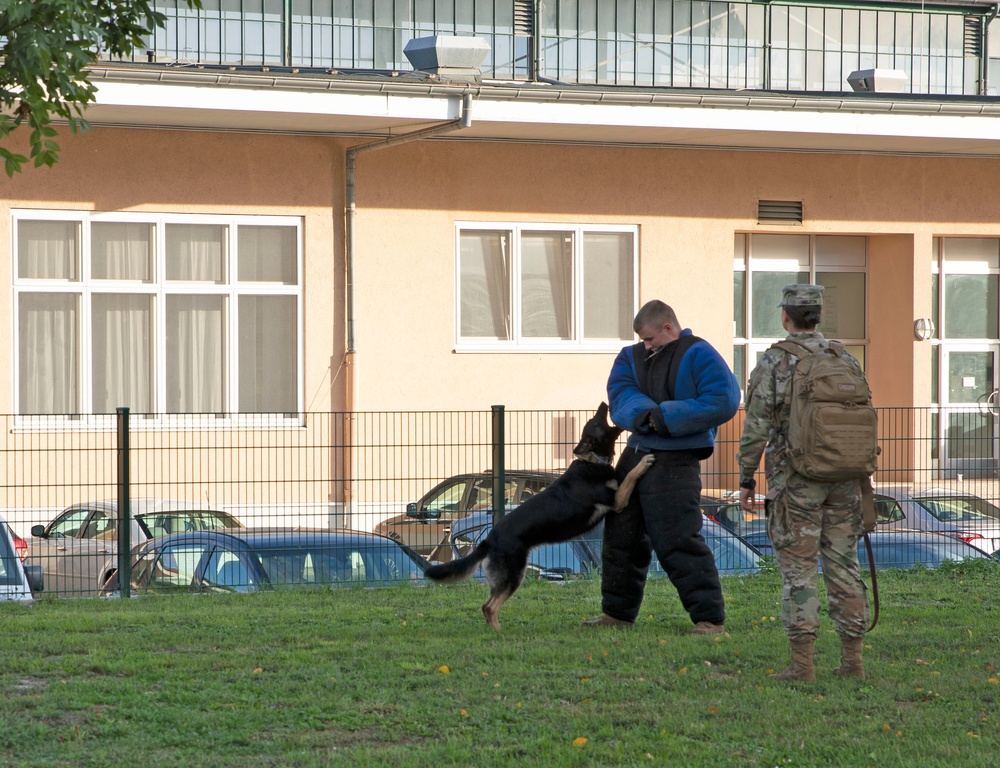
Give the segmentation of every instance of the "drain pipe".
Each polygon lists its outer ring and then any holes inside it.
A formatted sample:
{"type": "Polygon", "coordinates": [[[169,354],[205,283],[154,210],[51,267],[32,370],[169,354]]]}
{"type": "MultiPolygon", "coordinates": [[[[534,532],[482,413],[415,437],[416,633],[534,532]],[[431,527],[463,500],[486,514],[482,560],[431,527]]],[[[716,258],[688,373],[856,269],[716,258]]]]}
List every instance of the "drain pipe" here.
{"type": "Polygon", "coordinates": [[[989,65],[989,27],[993,20],[995,20],[1000,12],[1000,3],[993,5],[990,15],[984,18],[981,60],[980,95],[984,96],[988,95],[989,65]]]}
{"type": "Polygon", "coordinates": [[[461,116],[457,119],[402,135],[351,147],[346,150],[345,175],[345,255],[346,267],[345,282],[346,304],[346,349],[344,359],[345,389],[345,409],[347,416],[347,424],[345,428],[345,474],[344,497],[345,511],[353,517],[353,500],[354,456],[351,424],[355,410],[356,372],[354,277],[356,199],[356,164],[358,155],[432,137],[471,126],[472,93],[465,92],[462,99],[461,116]]]}

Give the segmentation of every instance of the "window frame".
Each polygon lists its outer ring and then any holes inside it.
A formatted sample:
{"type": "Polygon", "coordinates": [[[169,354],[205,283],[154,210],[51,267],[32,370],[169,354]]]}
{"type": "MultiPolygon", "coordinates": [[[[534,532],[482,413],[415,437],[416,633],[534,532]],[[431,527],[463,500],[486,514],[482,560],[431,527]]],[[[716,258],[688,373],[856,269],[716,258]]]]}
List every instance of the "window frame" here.
{"type": "Polygon", "coordinates": [[[640,227],[635,224],[609,224],[491,221],[460,221],[455,223],[454,260],[454,352],[568,353],[618,352],[624,345],[634,342],[634,333],[623,339],[601,338],[584,338],[580,335],[584,317],[584,273],[582,268],[584,260],[583,242],[586,235],[597,233],[624,235],[632,238],[632,265],[631,318],[637,313],[639,296],[639,271],[640,227]],[[569,340],[523,336],[521,316],[522,288],[518,279],[521,263],[521,237],[524,232],[537,233],[560,233],[571,235],[573,239],[572,311],[571,316],[572,336],[569,340]],[[508,231],[511,236],[511,265],[510,308],[511,339],[491,339],[483,337],[463,337],[461,331],[462,284],[461,279],[461,239],[463,234],[477,231],[508,231]]]}
{"type": "Polygon", "coordinates": [[[282,428],[301,424],[304,399],[304,218],[300,216],[143,212],[105,212],[45,209],[12,209],[11,214],[11,273],[12,277],[11,368],[10,380],[16,427],[26,429],[81,428],[108,429],[117,415],[94,412],[94,369],[93,324],[94,298],[100,295],[150,297],[151,367],[151,411],[131,420],[134,428],[190,427],[229,428],[237,426],[282,428]],[[20,329],[20,296],[38,293],[71,295],[77,297],[78,329],[76,413],[61,414],[28,414],[22,412],[20,329]],[[171,413],[166,410],[168,398],[166,319],[168,297],[219,296],[222,300],[223,410],[217,413],[171,413]],[[280,413],[239,412],[239,300],[248,297],[292,297],[295,302],[295,330],[297,338],[294,379],[295,409],[280,413]],[[76,222],[79,238],[77,278],[27,278],[19,275],[18,231],[22,221],[76,222]],[[152,228],[152,273],[150,281],[93,277],[91,225],[103,223],[149,224],[152,228]],[[221,226],[225,232],[224,281],[166,280],[166,228],[172,224],[221,226]],[[296,280],[294,284],[239,279],[239,228],[243,226],[294,227],[296,280]]]}
{"type": "MultiPolygon", "coordinates": [[[[737,273],[743,273],[743,335],[739,336],[734,310],[733,333],[734,371],[743,368],[744,379],[738,383],[744,395],[750,376],[761,356],[772,344],[785,338],[784,331],[781,336],[754,336],[753,331],[753,273],[774,273],[784,271],[772,268],[784,261],[788,262],[789,271],[797,270],[807,272],[809,282],[815,282],[817,273],[859,273],[864,275],[865,285],[863,300],[865,310],[864,337],[833,337],[843,342],[850,352],[861,347],[862,354],[859,358],[863,369],[867,369],[870,309],[870,272],[869,237],[865,235],[831,233],[783,232],[764,231],[756,232],[734,231],[734,282],[737,273]],[[808,263],[799,262],[793,270],[790,259],[755,256],[752,241],[754,237],[762,235],[784,237],[808,237],[808,263]],[[820,264],[817,251],[817,239],[835,237],[858,237],[865,241],[864,264],[820,264]],[[736,238],[742,238],[742,255],[736,255],[736,238]]],[[[773,310],[776,316],[779,310],[776,305],[773,310]]],[[[822,323],[819,328],[822,333],[822,323]]]]}

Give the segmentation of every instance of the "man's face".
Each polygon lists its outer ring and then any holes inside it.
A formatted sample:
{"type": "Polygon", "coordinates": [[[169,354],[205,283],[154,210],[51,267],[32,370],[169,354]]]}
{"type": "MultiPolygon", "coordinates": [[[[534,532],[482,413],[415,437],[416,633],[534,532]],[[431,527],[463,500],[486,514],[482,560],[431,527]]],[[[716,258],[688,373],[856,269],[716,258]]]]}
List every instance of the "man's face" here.
{"type": "Polygon", "coordinates": [[[677,338],[673,325],[669,322],[662,325],[650,325],[644,326],[639,330],[638,334],[644,345],[647,350],[656,350],[677,338]]]}

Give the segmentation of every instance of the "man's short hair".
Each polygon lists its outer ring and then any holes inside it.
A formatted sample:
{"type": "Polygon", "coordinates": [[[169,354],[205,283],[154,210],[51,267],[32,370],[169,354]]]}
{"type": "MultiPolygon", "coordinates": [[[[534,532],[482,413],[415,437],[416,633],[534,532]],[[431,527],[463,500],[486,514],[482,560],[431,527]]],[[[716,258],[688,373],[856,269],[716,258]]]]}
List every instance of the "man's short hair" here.
{"type": "Polygon", "coordinates": [[[633,329],[637,334],[642,329],[648,326],[661,326],[669,322],[679,329],[679,322],[673,309],[663,301],[657,300],[651,300],[642,306],[636,315],[633,324],[633,329]]]}
{"type": "Polygon", "coordinates": [[[791,321],[797,328],[813,331],[819,323],[821,318],[821,308],[812,306],[791,306],[785,305],[783,308],[791,321]]]}

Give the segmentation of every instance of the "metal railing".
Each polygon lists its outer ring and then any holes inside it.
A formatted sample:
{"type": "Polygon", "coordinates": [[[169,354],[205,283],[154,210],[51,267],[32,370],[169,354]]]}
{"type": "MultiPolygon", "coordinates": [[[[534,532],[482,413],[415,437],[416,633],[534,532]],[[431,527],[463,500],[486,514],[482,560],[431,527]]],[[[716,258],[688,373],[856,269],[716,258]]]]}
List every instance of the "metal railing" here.
{"type": "MultiPolygon", "coordinates": [[[[449,412],[306,413],[291,421],[286,414],[220,426],[219,414],[189,417],[182,426],[167,427],[146,415],[125,413],[128,423],[122,431],[121,414],[77,428],[73,417],[0,416],[3,437],[0,461],[0,511],[17,534],[28,541],[29,558],[46,570],[47,592],[96,595],[109,571],[123,568],[109,524],[98,519],[98,501],[129,501],[134,515],[142,514],[149,499],[178,500],[192,510],[218,510],[248,529],[283,527],[324,531],[344,529],[385,532],[413,546],[404,525],[422,526],[434,540],[420,554],[442,560],[452,556],[448,540],[452,517],[465,517],[477,499],[498,512],[519,502],[512,494],[537,490],[568,465],[581,428],[591,414],[584,411],[512,411],[497,405],[490,410],[449,412]],[[445,482],[465,474],[470,485],[457,486],[439,505],[441,519],[406,518],[407,509],[445,482]],[[101,564],[91,563],[87,578],[78,575],[51,576],[57,564],[39,558],[96,558],[94,547],[104,556],[101,564]],[[75,505],[87,511],[57,536],[50,524],[75,505]],[[44,536],[31,535],[36,526],[49,526],[44,536]],[[503,488],[505,506],[491,504],[503,488]]],[[[944,487],[1000,503],[997,475],[996,426],[983,432],[980,419],[970,420],[978,432],[940,433],[936,408],[883,408],[879,410],[882,453],[875,483],[944,487]]],[[[715,455],[703,464],[703,493],[723,499],[738,488],[737,454],[743,413],[718,430],[715,455]]],[[[148,532],[131,524],[132,546],[143,544],[148,532]]],[[[171,525],[164,523],[153,534],[167,533],[171,525]]]]}
{"type": "Polygon", "coordinates": [[[137,51],[132,60],[176,66],[211,65],[288,67],[327,70],[410,71],[403,49],[410,39],[433,35],[475,35],[486,39],[491,50],[481,69],[487,78],[506,80],[553,80],[570,84],[844,92],[851,71],[878,67],[903,70],[910,79],[903,91],[921,94],[987,94],[986,41],[989,6],[908,8],[848,3],[826,5],[681,0],[653,3],[581,0],[556,3],[469,3],[456,0],[431,0],[417,4],[395,0],[344,3],[315,0],[232,0],[205,0],[197,11],[176,0],[161,0],[154,5],[168,20],[150,36],[145,50],[137,51]]]}

